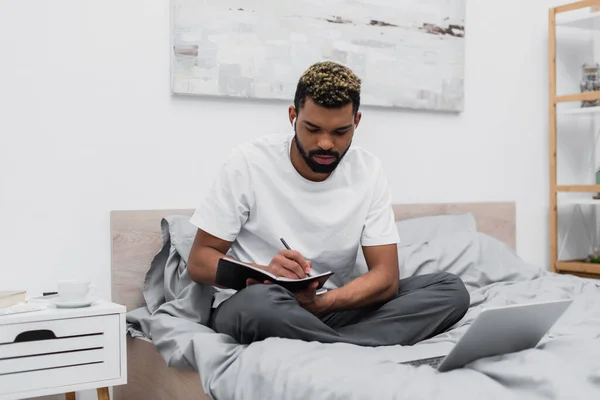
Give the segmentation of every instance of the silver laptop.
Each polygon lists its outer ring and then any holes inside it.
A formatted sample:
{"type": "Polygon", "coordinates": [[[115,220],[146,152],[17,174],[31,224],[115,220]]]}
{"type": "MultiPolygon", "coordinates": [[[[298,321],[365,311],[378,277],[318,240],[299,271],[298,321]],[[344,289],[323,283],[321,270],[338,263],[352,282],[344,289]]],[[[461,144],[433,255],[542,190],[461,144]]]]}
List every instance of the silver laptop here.
{"type": "Polygon", "coordinates": [[[427,364],[441,372],[445,372],[462,367],[472,362],[482,358],[517,352],[535,347],[571,304],[573,300],[560,300],[540,303],[517,305],[486,309],[480,313],[462,337],[456,344],[444,343],[425,344],[407,347],[403,351],[403,356],[400,363],[416,366],[427,364]]]}

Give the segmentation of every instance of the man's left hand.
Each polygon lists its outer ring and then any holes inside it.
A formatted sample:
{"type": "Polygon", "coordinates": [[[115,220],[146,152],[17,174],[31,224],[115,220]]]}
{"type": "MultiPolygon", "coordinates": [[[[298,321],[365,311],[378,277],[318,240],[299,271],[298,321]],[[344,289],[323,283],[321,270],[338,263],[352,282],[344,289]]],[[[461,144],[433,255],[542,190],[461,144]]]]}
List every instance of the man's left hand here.
{"type": "Polygon", "coordinates": [[[308,311],[316,315],[325,314],[332,304],[332,300],[331,293],[327,293],[319,295],[316,294],[317,283],[314,283],[308,290],[295,293],[299,304],[308,311]]]}
{"type": "Polygon", "coordinates": [[[307,289],[302,291],[296,292],[295,293],[298,303],[302,306],[312,303],[316,300],[317,296],[316,293],[316,289],[318,285],[318,282],[313,282],[307,289]]]}

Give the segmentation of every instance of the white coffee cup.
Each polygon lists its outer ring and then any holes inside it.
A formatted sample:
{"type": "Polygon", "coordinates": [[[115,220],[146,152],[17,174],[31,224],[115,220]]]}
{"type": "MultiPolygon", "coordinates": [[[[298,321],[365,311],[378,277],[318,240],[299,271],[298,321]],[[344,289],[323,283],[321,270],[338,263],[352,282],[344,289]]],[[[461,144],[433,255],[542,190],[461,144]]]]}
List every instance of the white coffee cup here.
{"type": "Polygon", "coordinates": [[[61,300],[67,302],[73,302],[82,301],[86,300],[91,291],[96,287],[92,285],[91,286],[89,281],[83,280],[66,280],[58,282],[58,294],[61,300]]]}

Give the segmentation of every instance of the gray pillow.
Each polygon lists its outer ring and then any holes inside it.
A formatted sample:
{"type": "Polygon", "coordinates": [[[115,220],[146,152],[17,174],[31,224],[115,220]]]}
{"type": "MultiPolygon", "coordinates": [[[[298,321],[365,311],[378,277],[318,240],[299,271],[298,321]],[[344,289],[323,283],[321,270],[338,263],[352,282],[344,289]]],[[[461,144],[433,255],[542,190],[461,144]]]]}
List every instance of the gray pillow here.
{"type": "MultiPolygon", "coordinates": [[[[396,222],[396,226],[400,237],[400,243],[398,246],[398,252],[402,277],[408,277],[413,275],[415,271],[408,271],[402,266],[403,262],[403,253],[410,250],[414,246],[421,245],[429,242],[437,238],[460,233],[473,233],[477,232],[477,225],[474,216],[470,213],[457,214],[439,215],[413,218],[396,222]]],[[[359,247],[356,264],[353,273],[353,279],[367,272],[368,268],[361,247],[359,247]]]]}
{"type": "Polygon", "coordinates": [[[516,252],[505,243],[493,237],[480,232],[460,232],[450,235],[440,236],[428,242],[400,248],[398,252],[401,278],[439,272],[449,272],[459,277],[470,290],[500,282],[512,282],[535,279],[544,273],[542,269],[536,266],[528,264],[518,256],[516,252]]]}
{"type": "Polygon", "coordinates": [[[477,223],[472,213],[463,213],[461,214],[451,214],[430,216],[413,218],[396,222],[396,224],[400,238],[400,242],[399,246],[408,246],[428,242],[438,237],[456,233],[469,232],[477,232],[477,223]]]}

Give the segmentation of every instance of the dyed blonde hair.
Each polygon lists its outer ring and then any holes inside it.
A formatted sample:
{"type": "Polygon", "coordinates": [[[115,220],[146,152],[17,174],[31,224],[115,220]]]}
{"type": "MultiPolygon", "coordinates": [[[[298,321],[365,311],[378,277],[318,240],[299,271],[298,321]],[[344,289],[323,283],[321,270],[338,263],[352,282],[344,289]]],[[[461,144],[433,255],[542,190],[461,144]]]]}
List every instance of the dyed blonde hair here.
{"type": "Polygon", "coordinates": [[[361,81],[352,70],[340,64],[329,61],[315,63],[309,69],[304,72],[299,81],[296,92],[294,104],[298,113],[305,103],[308,96],[318,105],[328,108],[337,108],[352,103],[355,115],[360,105],[360,99],[361,81]]]}

